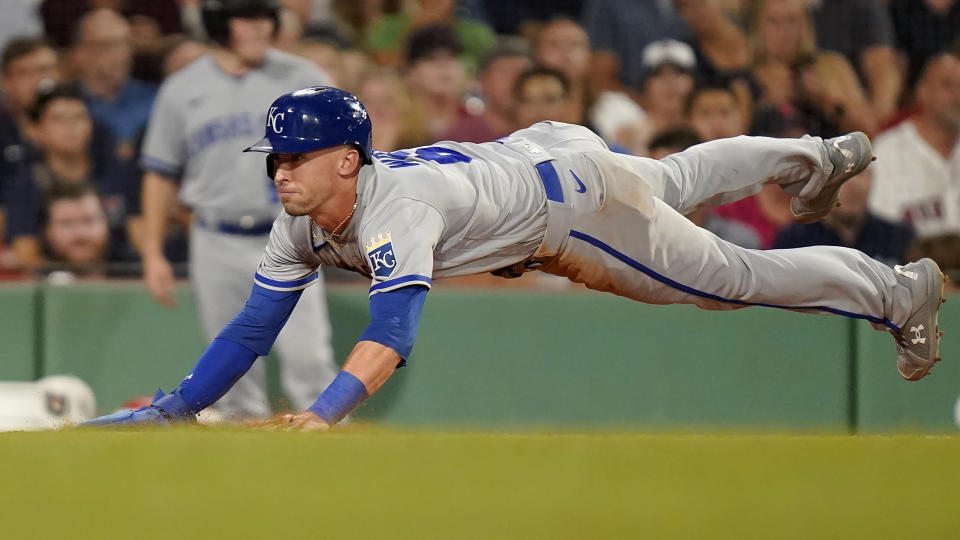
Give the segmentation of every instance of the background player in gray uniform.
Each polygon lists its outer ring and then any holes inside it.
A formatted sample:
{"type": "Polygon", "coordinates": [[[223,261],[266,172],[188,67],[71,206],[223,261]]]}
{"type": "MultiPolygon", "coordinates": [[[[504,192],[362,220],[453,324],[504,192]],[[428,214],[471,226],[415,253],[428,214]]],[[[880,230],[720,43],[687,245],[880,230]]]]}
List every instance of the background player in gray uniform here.
{"type": "Polygon", "coordinates": [[[702,204],[721,204],[758,191],[764,182],[777,183],[795,197],[792,209],[801,221],[821,220],[835,204],[841,183],[863,170],[872,159],[869,141],[861,132],[823,142],[820,138],[778,139],[741,137],[710,142],[660,160],[624,157],[611,153],[594,133],[579,126],[544,121],[491,144],[449,143],[384,154],[370,149],[370,124],[363,106],[346,91],[322,87],[305,89],[282,96],[270,107],[265,138],[247,150],[268,152],[268,169],[286,211],[276,221],[250,297],[242,312],[225,328],[179,387],[144,409],[96,419],[91,424],[167,421],[190,416],[211,402],[271,344],[302,290],[316,280],[321,263],[347,268],[370,275],[370,323],[335,380],[305,413],[279,416],[266,425],[286,429],[327,429],[379,388],[411,352],[421,309],[433,278],[491,271],[510,276],[535,268],[569,278],[593,288],[650,303],[688,303],[712,310],[764,306],[861,318],[895,335],[900,375],[913,381],[926,375],[938,359],[938,314],[943,292],[943,275],[930,259],[892,269],[850,248],[818,247],[773,251],[747,250],[725,242],[686,220],[681,214],[702,204]]]}
{"type": "MultiPolygon", "coordinates": [[[[266,244],[273,221],[281,209],[262,160],[237,152],[261,131],[267,106],[277,94],[308,85],[328,83],[330,79],[310,62],[270,48],[279,9],[273,0],[211,0],[202,4],[208,33],[220,46],[169,78],[159,92],[143,146],[145,239],[143,252],[146,284],[155,298],[166,303],[172,302],[173,272],[162,251],[166,221],[176,197],[194,213],[190,239],[190,276],[203,328],[210,339],[240,310],[252,284],[251,276],[266,244]]],[[[277,342],[283,365],[282,380],[285,392],[297,408],[307,407],[336,374],[322,283],[306,294],[277,342]]],[[[217,406],[220,411],[230,415],[264,417],[268,415],[264,365],[256,365],[217,406]]]]}

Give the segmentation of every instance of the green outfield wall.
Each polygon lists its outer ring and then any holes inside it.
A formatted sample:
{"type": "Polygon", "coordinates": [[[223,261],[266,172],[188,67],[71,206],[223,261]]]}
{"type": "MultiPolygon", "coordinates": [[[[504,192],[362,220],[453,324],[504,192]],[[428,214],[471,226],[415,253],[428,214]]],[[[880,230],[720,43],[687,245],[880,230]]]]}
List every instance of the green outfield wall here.
{"type": "Polygon", "coordinates": [[[40,375],[39,354],[37,347],[41,337],[38,331],[37,304],[39,292],[33,285],[11,284],[0,287],[0,380],[26,381],[35,379],[40,375]]]}
{"type": "MultiPolygon", "coordinates": [[[[903,382],[896,373],[892,339],[862,322],[766,309],[708,312],[685,306],[650,306],[607,295],[578,290],[558,292],[521,289],[467,289],[438,285],[429,295],[411,360],[357,414],[358,418],[393,424],[505,429],[539,427],[545,429],[584,428],[820,430],[877,432],[954,430],[953,408],[960,391],[960,342],[948,335],[943,354],[949,361],[937,366],[933,376],[916,383],[903,382]]],[[[178,306],[171,309],[154,304],[138,283],[93,283],[63,286],[7,285],[0,287],[0,336],[3,346],[0,380],[29,380],[48,374],[74,374],[93,386],[101,413],[112,411],[128,399],[175,386],[205,347],[188,287],[177,289],[178,306]]],[[[368,322],[365,287],[333,286],[328,293],[337,357],[341,363],[368,322]]],[[[960,320],[960,302],[945,304],[941,322],[947,329],[960,320]]],[[[277,366],[267,358],[275,391],[277,366]]]]}

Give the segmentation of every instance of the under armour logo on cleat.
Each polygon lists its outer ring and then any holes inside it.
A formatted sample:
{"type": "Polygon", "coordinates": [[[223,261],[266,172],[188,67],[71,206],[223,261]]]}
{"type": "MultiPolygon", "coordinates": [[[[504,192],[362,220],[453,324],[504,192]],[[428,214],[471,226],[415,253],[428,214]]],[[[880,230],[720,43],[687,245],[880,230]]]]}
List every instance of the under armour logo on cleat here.
{"type": "Polygon", "coordinates": [[[915,335],[915,337],[911,339],[911,343],[915,345],[919,343],[921,344],[925,344],[926,338],[921,336],[921,331],[924,330],[924,326],[922,324],[917,327],[911,327],[909,332],[913,332],[915,335]]]}
{"type": "MultiPolygon", "coordinates": [[[[835,149],[848,160],[853,160],[854,156],[853,151],[841,147],[839,143],[846,142],[852,138],[848,135],[844,135],[834,140],[832,144],[835,149]]],[[[844,171],[845,175],[851,173],[855,167],[855,161],[848,161],[845,166],[844,171]]]]}
{"type": "Polygon", "coordinates": [[[899,265],[895,265],[894,269],[897,273],[906,277],[913,280],[918,280],[918,274],[917,272],[905,270],[903,266],[899,265]]]}

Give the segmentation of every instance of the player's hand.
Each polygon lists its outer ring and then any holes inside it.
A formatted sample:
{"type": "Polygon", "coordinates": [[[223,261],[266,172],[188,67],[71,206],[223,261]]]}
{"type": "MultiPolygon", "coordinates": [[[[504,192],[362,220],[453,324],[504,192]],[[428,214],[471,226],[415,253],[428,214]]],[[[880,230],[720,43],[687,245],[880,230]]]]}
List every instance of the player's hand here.
{"type": "Polygon", "coordinates": [[[298,414],[281,414],[264,421],[253,423],[252,425],[253,429],[279,431],[300,431],[304,432],[325,431],[330,429],[330,425],[322,419],[310,412],[306,411],[298,414]]]}
{"type": "Polygon", "coordinates": [[[173,295],[174,287],[174,276],[172,267],[167,259],[162,256],[144,257],[144,280],[148,290],[153,298],[160,303],[169,307],[175,306],[176,302],[173,295]]]}

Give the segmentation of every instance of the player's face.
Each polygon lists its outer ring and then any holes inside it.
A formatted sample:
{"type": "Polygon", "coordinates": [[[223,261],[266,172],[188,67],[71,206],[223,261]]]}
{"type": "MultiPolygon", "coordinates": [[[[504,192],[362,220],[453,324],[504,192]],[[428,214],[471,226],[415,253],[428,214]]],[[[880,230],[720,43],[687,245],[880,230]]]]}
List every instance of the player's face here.
{"type": "Polygon", "coordinates": [[[268,50],[272,43],[275,26],[273,19],[268,17],[248,18],[232,17],[229,21],[229,26],[231,38],[231,48],[240,58],[243,63],[252,66],[256,66],[263,62],[268,50]]]}
{"type": "Polygon", "coordinates": [[[344,189],[354,190],[354,184],[345,180],[339,173],[341,161],[345,152],[350,151],[349,145],[329,148],[294,154],[273,154],[276,169],[274,180],[279,199],[287,213],[293,216],[309,215],[323,211],[325,204],[336,199],[344,189]]]}

